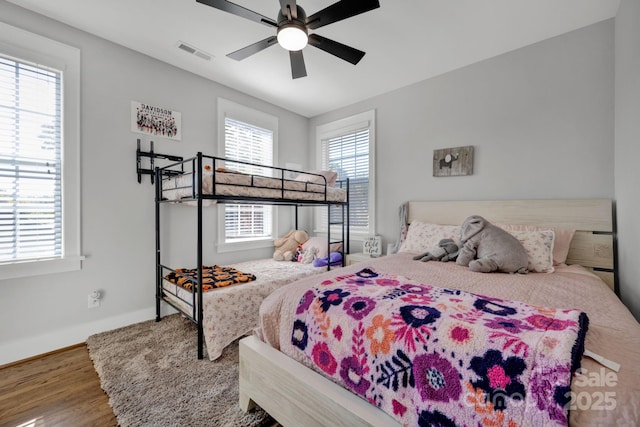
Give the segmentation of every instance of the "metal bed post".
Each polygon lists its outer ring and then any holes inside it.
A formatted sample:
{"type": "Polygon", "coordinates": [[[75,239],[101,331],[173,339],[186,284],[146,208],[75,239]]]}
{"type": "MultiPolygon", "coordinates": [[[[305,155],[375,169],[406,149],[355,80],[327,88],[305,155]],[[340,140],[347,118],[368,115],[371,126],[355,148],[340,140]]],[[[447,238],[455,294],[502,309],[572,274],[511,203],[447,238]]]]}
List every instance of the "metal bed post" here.
{"type": "Polygon", "coordinates": [[[193,173],[198,176],[197,183],[197,259],[198,265],[197,270],[198,290],[197,318],[198,344],[198,359],[203,359],[203,291],[202,264],[203,260],[202,235],[202,211],[203,207],[202,180],[203,168],[202,153],[198,151],[197,158],[197,174],[193,173]]]}
{"type": "MultiPolygon", "coordinates": [[[[327,204],[327,258],[327,271],[331,271],[331,259],[330,255],[331,245],[331,227],[332,223],[331,218],[331,204],[327,204]]],[[[326,184],[325,186],[325,202],[326,200],[326,184]]]]}
{"type": "Polygon", "coordinates": [[[343,245],[346,245],[346,250],[344,251],[343,262],[343,266],[347,265],[346,264],[346,254],[350,253],[350,212],[349,208],[350,204],[350,182],[348,177],[346,180],[346,205],[347,206],[343,205],[343,213],[346,207],[346,242],[343,242],[343,245]]]}
{"type": "Polygon", "coordinates": [[[162,279],[161,255],[160,236],[160,211],[161,189],[160,170],[156,166],[155,171],[156,184],[155,189],[155,226],[156,248],[156,252],[155,256],[156,262],[156,322],[160,321],[161,317],[162,279]]]}

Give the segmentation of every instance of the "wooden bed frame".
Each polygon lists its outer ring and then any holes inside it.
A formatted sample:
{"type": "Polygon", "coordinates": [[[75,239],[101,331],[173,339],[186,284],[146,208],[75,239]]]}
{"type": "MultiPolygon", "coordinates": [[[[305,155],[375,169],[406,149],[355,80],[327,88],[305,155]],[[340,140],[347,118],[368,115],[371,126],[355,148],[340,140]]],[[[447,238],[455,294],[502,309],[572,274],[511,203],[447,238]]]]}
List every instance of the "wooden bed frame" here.
{"type": "Polygon", "coordinates": [[[474,214],[481,215],[491,222],[524,225],[535,225],[576,230],[567,259],[567,264],[579,264],[595,273],[618,294],[616,273],[617,267],[616,253],[615,216],[613,201],[606,199],[565,199],[561,200],[532,200],[486,201],[409,202],[408,222],[415,220],[446,225],[461,225],[465,218],[474,214]]]}
{"type": "MultiPolygon", "coordinates": [[[[398,422],[384,412],[359,397],[252,336],[240,341],[239,405],[245,412],[257,404],[284,426],[401,426],[398,422]]],[[[460,201],[440,201],[410,202],[408,213],[409,222],[416,220],[447,225],[459,225],[471,214],[481,215],[491,222],[576,229],[567,260],[567,264],[580,264],[594,272],[617,293],[615,215],[613,201],[604,199],[569,199],[563,200],[460,201]]]]}

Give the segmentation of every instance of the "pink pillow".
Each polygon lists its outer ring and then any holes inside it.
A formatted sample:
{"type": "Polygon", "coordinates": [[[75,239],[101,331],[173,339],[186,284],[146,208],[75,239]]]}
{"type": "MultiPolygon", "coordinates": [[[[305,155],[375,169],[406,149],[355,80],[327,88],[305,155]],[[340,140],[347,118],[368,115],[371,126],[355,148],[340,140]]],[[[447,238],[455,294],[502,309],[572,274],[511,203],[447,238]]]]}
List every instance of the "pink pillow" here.
{"type": "Polygon", "coordinates": [[[555,235],[553,250],[553,265],[556,266],[565,263],[567,258],[571,243],[575,230],[571,229],[528,225],[504,224],[494,224],[507,231],[539,231],[550,230],[554,231],[555,235]]]}
{"type": "Polygon", "coordinates": [[[330,252],[338,252],[342,250],[342,243],[332,243],[330,251],[327,248],[327,237],[316,236],[308,239],[302,246],[304,251],[311,248],[317,248],[316,258],[326,258],[330,252]]]}

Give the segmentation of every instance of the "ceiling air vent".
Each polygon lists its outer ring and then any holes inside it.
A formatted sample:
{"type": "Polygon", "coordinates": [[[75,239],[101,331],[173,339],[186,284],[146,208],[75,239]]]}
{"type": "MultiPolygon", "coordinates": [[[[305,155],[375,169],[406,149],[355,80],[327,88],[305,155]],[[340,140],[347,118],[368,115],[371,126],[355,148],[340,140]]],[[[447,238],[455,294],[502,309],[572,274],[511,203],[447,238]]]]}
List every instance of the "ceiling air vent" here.
{"type": "Polygon", "coordinates": [[[181,41],[178,41],[177,46],[180,49],[188,53],[196,56],[207,61],[210,61],[213,57],[213,55],[207,53],[200,49],[193,47],[193,46],[181,41]]]}

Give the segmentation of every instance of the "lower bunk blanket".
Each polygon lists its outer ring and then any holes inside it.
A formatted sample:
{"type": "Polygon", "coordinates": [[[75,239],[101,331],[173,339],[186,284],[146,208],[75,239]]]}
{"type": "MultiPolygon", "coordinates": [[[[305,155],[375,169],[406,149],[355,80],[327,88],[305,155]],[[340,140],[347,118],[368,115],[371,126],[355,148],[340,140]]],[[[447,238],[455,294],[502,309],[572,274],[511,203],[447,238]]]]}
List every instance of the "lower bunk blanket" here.
{"type": "MultiPolygon", "coordinates": [[[[209,267],[205,266],[202,267],[202,274],[203,292],[222,287],[228,286],[237,283],[245,283],[256,279],[255,275],[248,273],[244,273],[232,267],[225,267],[214,265],[209,267]]],[[[165,279],[188,290],[193,288],[197,290],[198,276],[198,269],[177,269],[166,275],[165,279]]]]}
{"type": "Polygon", "coordinates": [[[291,341],[326,375],[385,411],[405,425],[416,426],[498,425],[503,426],[535,425],[567,425],[572,375],[580,366],[588,320],[586,314],[577,310],[546,308],[423,284],[401,276],[377,273],[370,268],[353,274],[341,275],[324,281],[306,291],[297,307],[291,341]]]}
{"type": "MultiPolygon", "coordinates": [[[[238,271],[255,273],[255,280],[230,285],[213,289],[207,292],[203,292],[203,320],[204,336],[208,355],[210,360],[215,360],[220,357],[225,347],[235,340],[251,332],[259,323],[259,308],[262,301],[276,289],[299,279],[326,271],[326,268],[315,268],[310,264],[305,264],[294,262],[277,262],[270,258],[233,264],[228,266],[238,271]]],[[[193,313],[198,303],[191,291],[165,279],[162,283],[164,291],[164,298],[168,299],[186,313],[193,313]]]]}

